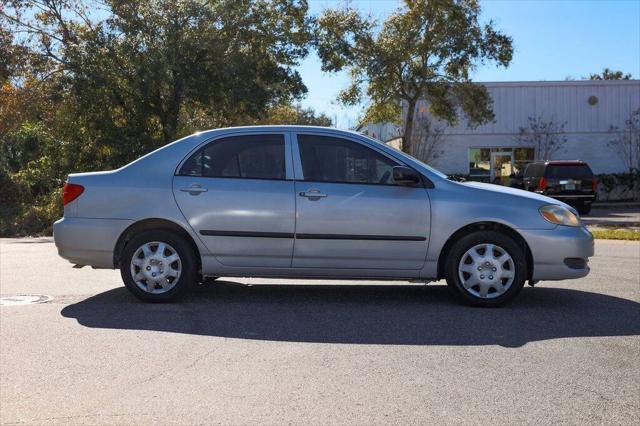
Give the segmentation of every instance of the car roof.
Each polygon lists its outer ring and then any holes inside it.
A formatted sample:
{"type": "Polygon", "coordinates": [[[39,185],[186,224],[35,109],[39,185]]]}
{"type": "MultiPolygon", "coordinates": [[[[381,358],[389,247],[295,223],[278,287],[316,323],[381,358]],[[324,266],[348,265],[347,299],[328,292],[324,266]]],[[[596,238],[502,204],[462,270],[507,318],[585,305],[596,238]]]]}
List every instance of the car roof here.
{"type": "Polygon", "coordinates": [[[243,126],[227,127],[204,130],[196,133],[206,135],[225,132],[231,133],[245,131],[262,131],[266,132],[275,131],[314,131],[331,132],[363,136],[362,133],[350,130],[339,129],[334,127],[299,125],[253,125],[249,126],[243,126]]]}

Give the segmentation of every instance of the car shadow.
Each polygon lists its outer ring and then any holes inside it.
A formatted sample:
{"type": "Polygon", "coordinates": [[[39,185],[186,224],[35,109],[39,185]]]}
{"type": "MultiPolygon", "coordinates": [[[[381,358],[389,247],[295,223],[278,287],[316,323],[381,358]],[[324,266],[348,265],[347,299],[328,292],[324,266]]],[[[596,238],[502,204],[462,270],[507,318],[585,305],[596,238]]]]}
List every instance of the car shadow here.
{"type": "Polygon", "coordinates": [[[456,303],[445,285],[422,286],[418,285],[350,286],[334,285],[248,285],[225,281],[200,286],[184,302],[173,304],[147,304],[136,301],[124,287],[110,290],[66,307],[61,312],[64,317],[76,319],[83,327],[161,331],[199,335],[258,340],[325,343],[412,345],[500,345],[506,347],[519,347],[529,342],[571,337],[628,336],[640,335],[640,303],[607,295],[560,288],[525,288],[519,297],[506,307],[495,309],[470,308],[456,303]]]}
{"type": "Polygon", "coordinates": [[[0,238],[3,244],[36,244],[53,243],[53,237],[21,237],[17,238],[0,238]]]}

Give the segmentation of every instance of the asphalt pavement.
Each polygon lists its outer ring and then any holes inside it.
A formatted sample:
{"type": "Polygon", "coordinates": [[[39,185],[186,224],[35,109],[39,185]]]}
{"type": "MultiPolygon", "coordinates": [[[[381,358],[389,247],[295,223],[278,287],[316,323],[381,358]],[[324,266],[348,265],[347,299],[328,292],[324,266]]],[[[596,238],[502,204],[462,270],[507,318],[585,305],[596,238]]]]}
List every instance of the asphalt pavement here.
{"type": "Polygon", "coordinates": [[[536,288],[526,287],[512,305],[498,309],[479,309],[457,305],[442,282],[428,285],[411,283],[300,281],[223,278],[218,282],[201,286],[181,304],[148,305],[136,301],[121,285],[118,271],[74,269],[57,255],[50,238],[33,239],[0,240],[0,296],[16,301],[19,295],[50,296],[50,302],[30,305],[0,306],[0,424],[385,424],[390,423],[523,424],[639,424],[640,416],[640,242],[597,241],[591,275],[577,281],[541,282],[536,288]]]}
{"type": "Polygon", "coordinates": [[[591,226],[625,227],[640,227],[640,206],[634,205],[627,205],[629,206],[601,207],[594,207],[588,215],[582,215],[581,218],[584,223],[591,226]]]}

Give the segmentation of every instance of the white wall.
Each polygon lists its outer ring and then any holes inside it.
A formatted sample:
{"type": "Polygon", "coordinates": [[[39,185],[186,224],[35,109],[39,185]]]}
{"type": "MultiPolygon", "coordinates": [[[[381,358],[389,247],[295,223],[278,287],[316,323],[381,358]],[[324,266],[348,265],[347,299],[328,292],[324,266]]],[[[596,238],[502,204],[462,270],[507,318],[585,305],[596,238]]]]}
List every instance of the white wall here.
{"type": "MultiPolygon", "coordinates": [[[[568,141],[561,151],[554,155],[554,159],[578,159],[588,162],[595,174],[626,171],[622,159],[606,145],[612,136],[608,133],[566,133],[568,141]]],[[[459,173],[468,174],[468,148],[475,147],[521,147],[515,140],[515,135],[491,135],[481,134],[479,135],[446,135],[442,145],[443,153],[439,158],[431,162],[432,166],[447,174],[459,173]]]]}
{"type": "MultiPolygon", "coordinates": [[[[444,154],[432,164],[446,173],[468,173],[468,147],[520,146],[514,139],[521,127],[527,127],[529,117],[541,117],[546,121],[566,122],[565,131],[568,141],[563,150],[555,155],[553,159],[580,159],[588,162],[596,173],[604,173],[624,171],[624,163],[606,144],[617,136],[608,132],[611,125],[622,127],[632,112],[640,107],[640,80],[618,81],[585,81],[483,83],[492,95],[495,121],[475,128],[469,128],[464,118],[456,127],[446,127],[445,123],[439,122],[445,128],[446,139],[443,144],[444,154]],[[596,96],[599,101],[591,106],[588,101],[590,96],[596,96]]],[[[416,121],[429,118],[428,105],[423,101],[417,107],[425,112],[417,112],[416,121]]]]}

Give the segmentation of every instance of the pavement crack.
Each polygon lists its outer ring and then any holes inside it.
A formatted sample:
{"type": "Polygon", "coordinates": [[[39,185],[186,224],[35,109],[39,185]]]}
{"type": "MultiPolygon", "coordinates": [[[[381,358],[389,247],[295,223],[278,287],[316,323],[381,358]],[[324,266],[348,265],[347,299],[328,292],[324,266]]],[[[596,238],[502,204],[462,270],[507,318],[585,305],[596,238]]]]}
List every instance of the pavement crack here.
{"type": "Polygon", "coordinates": [[[193,368],[200,362],[215,352],[215,349],[213,349],[197,357],[189,364],[182,369],[184,370],[188,370],[193,368]]]}
{"type": "Polygon", "coordinates": [[[574,385],[576,389],[578,389],[595,395],[599,398],[609,403],[616,403],[629,408],[636,410],[640,408],[640,406],[625,402],[621,402],[618,398],[612,398],[605,394],[600,391],[596,390],[583,386],[578,385],[574,385]]]}

